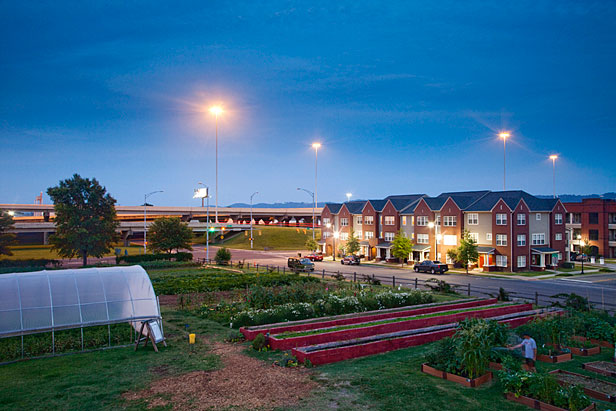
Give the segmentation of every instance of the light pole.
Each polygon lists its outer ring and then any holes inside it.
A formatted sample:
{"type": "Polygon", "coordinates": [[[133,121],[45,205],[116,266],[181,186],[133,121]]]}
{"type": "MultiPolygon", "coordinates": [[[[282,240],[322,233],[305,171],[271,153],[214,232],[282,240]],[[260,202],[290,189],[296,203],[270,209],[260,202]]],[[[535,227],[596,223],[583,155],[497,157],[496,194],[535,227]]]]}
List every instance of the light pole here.
{"type": "MultiPolygon", "coordinates": [[[[312,146],[315,150],[315,186],[313,199],[314,201],[314,208],[317,208],[318,204],[317,203],[318,200],[317,195],[317,185],[318,155],[318,150],[321,146],[321,143],[317,142],[316,142],[312,144],[312,146]]],[[[314,222],[313,224],[313,239],[314,237],[314,222]]],[[[313,213],[313,223],[314,221],[314,211],[313,213]]]]}
{"type": "Polygon", "coordinates": [[[253,248],[253,216],[252,212],[253,202],[253,197],[259,192],[254,192],[250,197],[250,245],[252,250],[253,248]]]}
{"type": "Polygon", "coordinates": [[[313,241],[315,238],[315,208],[316,204],[315,197],[315,193],[303,188],[298,187],[297,190],[302,190],[311,195],[313,200],[312,217],[312,233],[313,241]]]}
{"type": "Polygon", "coordinates": [[[434,222],[430,222],[429,221],[428,226],[430,229],[434,228],[435,244],[435,251],[433,261],[436,260],[437,260],[437,240],[436,229],[436,225],[434,222]]]}
{"type": "Polygon", "coordinates": [[[144,250],[144,254],[146,254],[147,250],[147,225],[146,221],[147,209],[147,198],[150,196],[154,194],[164,192],[161,190],[157,190],[144,195],[144,242],[143,246],[144,250]]]}
{"type": "Polygon", "coordinates": [[[199,182],[198,185],[202,185],[205,189],[204,193],[201,189],[195,190],[194,198],[201,198],[202,202],[202,208],[203,206],[204,198],[207,198],[206,221],[206,260],[209,264],[209,196],[209,187],[205,185],[201,182],[199,182]]]}
{"type": "Polygon", "coordinates": [[[504,151],[503,150],[504,155],[503,160],[504,158],[503,165],[503,191],[507,190],[506,189],[506,139],[510,137],[510,133],[506,132],[500,132],[499,137],[503,139],[503,143],[504,151]]]}
{"type": "Polygon", "coordinates": [[[212,106],[209,110],[215,117],[215,157],[216,155],[215,166],[216,170],[215,173],[216,177],[215,178],[215,223],[218,223],[218,163],[218,118],[223,112],[222,107],[218,106],[212,106]]]}
{"type": "Polygon", "coordinates": [[[581,274],[584,274],[584,263],[585,255],[583,251],[583,250],[585,243],[581,238],[581,235],[578,235],[578,239],[580,247],[580,252],[582,256],[581,265],[581,274]]]}
{"type": "Polygon", "coordinates": [[[339,233],[338,231],[334,231],[333,234],[334,241],[333,244],[334,246],[333,261],[335,261],[336,247],[336,239],[339,238],[339,233]]]}
{"type": "Polygon", "coordinates": [[[558,156],[554,154],[549,156],[549,157],[552,161],[553,165],[553,194],[554,198],[556,198],[555,189],[555,162],[558,157],[558,156]]]}

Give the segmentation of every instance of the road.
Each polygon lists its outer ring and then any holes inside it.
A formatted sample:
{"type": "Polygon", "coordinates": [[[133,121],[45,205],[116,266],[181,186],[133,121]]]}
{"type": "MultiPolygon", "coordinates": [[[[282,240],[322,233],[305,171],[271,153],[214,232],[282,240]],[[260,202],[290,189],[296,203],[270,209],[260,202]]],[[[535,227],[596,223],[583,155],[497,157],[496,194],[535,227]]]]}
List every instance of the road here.
{"type": "MultiPolygon", "coordinates": [[[[478,296],[486,296],[492,294],[496,295],[501,287],[512,294],[517,293],[520,298],[530,298],[534,299],[535,293],[539,293],[539,302],[544,303],[550,301],[549,296],[561,293],[574,293],[590,299],[597,308],[604,307],[616,312],[616,273],[610,273],[539,280],[531,278],[527,279],[513,279],[451,273],[436,276],[451,284],[460,285],[458,292],[466,293],[470,283],[471,295],[478,296]]],[[[350,277],[355,273],[359,276],[364,275],[375,275],[384,284],[392,284],[394,275],[396,284],[400,284],[414,286],[415,277],[420,281],[436,277],[430,274],[416,273],[411,270],[392,267],[383,267],[376,265],[344,266],[337,261],[315,262],[315,272],[336,272],[340,271],[350,277]]],[[[242,250],[232,249],[232,261],[242,260],[254,264],[286,267],[288,257],[297,255],[296,251],[270,251],[242,250]]],[[[205,252],[201,247],[192,251],[196,258],[205,258],[205,252]]],[[[217,248],[210,246],[210,259],[214,256],[217,248]]]]}

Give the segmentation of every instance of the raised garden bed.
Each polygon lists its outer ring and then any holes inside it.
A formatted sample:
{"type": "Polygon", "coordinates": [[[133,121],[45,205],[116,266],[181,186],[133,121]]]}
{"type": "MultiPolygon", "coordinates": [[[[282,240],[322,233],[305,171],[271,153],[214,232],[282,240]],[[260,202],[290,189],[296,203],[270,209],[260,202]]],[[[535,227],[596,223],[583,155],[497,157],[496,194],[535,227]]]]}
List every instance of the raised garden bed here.
{"type": "Polygon", "coordinates": [[[559,352],[561,353],[545,354],[537,354],[537,360],[542,362],[551,363],[559,363],[568,361],[572,360],[572,356],[571,352],[559,352]]]}
{"type": "Polygon", "coordinates": [[[586,363],[582,364],[582,368],[587,370],[593,372],[606,376],[611,377],[616,377],[616,363],[609,362],[605,361],[599,361],[595,362],[586,363]]]}
{"type": "Polygon", "coordinates": [[[589,348],[581,347],[582,348],[574,347],[565,347],[568,348],[571,352],[571,354],[579,356],[589,356],[596,355],[601,353],[601,347],[597,345],[589,348]]]}
{"type": "Polygon", "coordinates": [[[597,345],[601,347],[608,348],[615,348],[614,344],[610,342],[601,340],[593,339],[587,339],[586,337],[578,336],[573,336],[572,339],[583,342],[586,341],[590,341],[592,344],[597,345]]]}
{"type": "Polygon", "coordinates": [[[616,402],[616,384],[600,380],[579,374],[561,370],[554,370],[549,373],[553,374],[561,385],[577,385],[581,386],[587,395],[593,398],[609,402],[616,402]]]}
{"type": "Polygon", "coordinates": [[[500,306],[493,308],[488,307],[476,308],[471,308],[464,311],[453,314],[440,313],[426,314],[420,318],[410,318],[399,321],[373,325],[370,323],[361,323],[353,325],[351,329],[336,330],[325,329],[321,332],[314,330],[317,333],[287,338],[279,338],[278,336],[270,337],[269,344],[274,349],[285,350],[291,348],[337,341],[355,339],[375,335],[429,327],[444,324],[454,323],[463,319],[472,317],[477,318],[487,318],[492,316],[509,314],[513,313],[527,311],[533,307],[529,304],[522,304],[518,305],[510,305],[500,306]]]}
{"type": "MultiPolygon", "coordinates": [[[[508,393],[504,395],[507,400],[516,402],[526,406],[537,410],[552,411],[566,411],[568,410],[549,404],[548,404],[532,398],[523,396],[516,396],[512,393],[508,393]]],[[[593,402],[591,405],[583,409],[582,411],[589,411],[596,410],[596,406],[593,402]]]]}
{"type": "Polygon", "coordinates": [[[418,315],[451,310],[491,305],[497,303],[496,299],[461,300],[443,303],[433,303],[414,306],[409,306],[383,310],[379,310],[335,316],[316,318],[305,320],[271,324],[261,326],[245,327],[240,328],[246,339],[252,340],[259,334],[268,334],[273,335],[288,332],[297,332],[311,330],[320,328],[340,326],[364,322],[383,320],[391,318],[405,317],[414,315],[418,315]]]}
{"type": "Polygon", "coordinates": [[[465,377],[439,370],[428,365],[424,363],[421,366],[421,371],[430,375],[450,381],[455,382],[464,386],[474,388],[491,381],[493,377],[492,372],[488,372],[481,376],[473,379],[465,378],[465,377]]]}

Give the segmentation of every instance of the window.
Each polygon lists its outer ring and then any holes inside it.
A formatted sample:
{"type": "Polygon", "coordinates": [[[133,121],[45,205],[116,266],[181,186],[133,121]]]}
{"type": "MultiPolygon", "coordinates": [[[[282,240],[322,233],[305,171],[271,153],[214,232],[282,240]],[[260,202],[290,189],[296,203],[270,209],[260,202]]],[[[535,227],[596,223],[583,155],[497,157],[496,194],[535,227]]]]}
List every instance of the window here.
{"type": "Polygon", "coordinates": [[[507,256],[503,255],[496,255],[496,266],[502,267],[506,267],[507,265],[507,256]]]}
{"type": "Polygon", "coordinates": [[[599,231],[594,229],[590,229],[592,230],[589,230],[589,235],[588,239],[591,240],[597,241],[599,238],[599,231]]]}
{"type": "Polygon", "coordinates": [[[526,225],[526,214],[525,214],[522,213],[517,215],[517,224],[518,226],[522,226],[526,225]]]}
{"type": "Polygon", "coordinates": [[[457,222],[457,216],[444,216],[444,226],[456,226],[457,222]]]}
{"type": "Polygon", "coordinates": [[[555,241],[561,241],[562,239],[562,233],[555,233],[555,241]]]}
{"type": "Polygon", "coordinates": [[[442,216],[438,215],[436,217],[435,225],[436,225],[440,226],[441,224],[441,217],[442,216]]]}
{"type": "Polygon", "coordinates": [[[358,225],[362,225],[363,221],[361,220],[363,220],[361,215],[355,217],[355,224],[358,225]]]}
{"type": "Polygon", "coordinates": [[[417,216],[416,222],[417,220],[417,226],[427,226],[428,224],[428,220],[427,216],[417,216]]]}
{"type": "Polygon", "coordinates": [[[332,237],[331,236],[331,232],[325,231],[323,231],[322,236],[324,238],[332,237]]]}
{"type": "Polygon", "coordinates": [[[345,232],[341,232],[339,238],[343,241],[347,241],[349,237],[349,233],[345,232]]]}
{"type": "Polygon", "coordinates": [[[555,224],[559,225],[563,223],[563,217],[561,213],[557,213],[556,215],[555,213],[555,224]]]}
{"type": "Polygon", "coordinates": [[[536,220],[539,221],[541,220],[541,213],[536,213],[536,220]]]}
{"type": "Polygon", "coordinates": [[[374,232],[372,231],[366,231],[365,234],[365,238],[366,240],[371,239],[374,237],[374,232]]]}
{"type": "Polygon", "coordinates": [[[340,221],[340,226],[345,227],[343,226],[348,226],[349,223],[349,219],[347,218],[341,218],[340,221]]]}
{"type": "Polygon", "coordinates": [[[517,245],[520,246],[526,246],[526,235],[524,234],[520,234],[522,235],[517,235],[517,245]]]}
{"type": "Polygon", "coordinates": [[[570,213],[571,223],[574,224],[581,224],[581,213],[572,213],[571,215],[570,213]]]}
{"type": "Polygon", "coordinates": [[[469,233],[469,238],[473,240],[475,244],[479,243],[479,234],[477,233],[469,233]]]}
{"type": "Polygon", "coordinates": [[[390,241],[390,242],[394,240],[395,233],[387,232],[385,232],[385,238],[384,236],[385,241],[390,241]]]}
{"type": "Polygon", "coordinates": [[[486,233],[486,241],[490,242],[491,244],[492,240],[492,234],[493,233],[490,232],[486,233]]]}
{"type": "Polygon", "coordinates": [[[597,224],[599,223],[598,218],[599,220],[598,213],[594,212],[590,212],[592,213],[589,213],[589,224],[597,224]]]}
{"type": "Polygon", "coordinates": [[[417,243],[420,244],[429,244],[429,238],[428,234],[417,234],[417,243]]]}
{"type": "Polygon", "coordinates": [[[373,225],[374,223],[374,217],[372,216],[365,216],[364,224],[369,225],[373,225]]]}
{"type": "Polygon", "coordinates": [[[519,268],[526,267],[526,256],[518,256],[517,259],[517,267],[519,268]]]}
{"type": "Polygon", "coordinates": [[[478,225],[478,213],[470,213],[467,215],[467,219],[468,225],[478,225]]]}
{"type": "Polygon", "coordinates": [[[354,237],[359,238],[357,239],[361,239],[363,235],[362,234],[362,230],[356,230],[354,233],[354,237]]]}
{"type": "Polygon", "coordinates": [[[507,214],[501,213],[497,213],[496,216],[496,225],[507,225],[507,214]]]}
{"type": "Polygon", "coordinates": [[[444,245],[451,246],[456,246],[457,244],[457,236],[455,235],[443,235],[444,245]]]}
{"type": "Polygon", "coordinates": [[[507,244],[507,235],[505,234],[496,234],[496,245],[499,246],[506,246],[507,244]]]}
{"type": "Polygon", "coordinates": [[[394,225],[395,223],[395,217],[393,216],[385,216],[385,225],[394,225]]]}
{"type": "Polygon", "coordinates": [[[402,216],[402,225],[406,226],[407,224],[407,218],[406,216],[402,216]]]}
{"type": "Polygon", "coordinates": [[[324,226],[325,225],[330,224],[331,221],[330,218],[323,218],[322,222],[324,226]]]}
{"type": "Polygon", "coordinates": [[[543,233],[533,233],[532,236],[532,245],[544,245],[545,243],[545,234],[543,233]]]}

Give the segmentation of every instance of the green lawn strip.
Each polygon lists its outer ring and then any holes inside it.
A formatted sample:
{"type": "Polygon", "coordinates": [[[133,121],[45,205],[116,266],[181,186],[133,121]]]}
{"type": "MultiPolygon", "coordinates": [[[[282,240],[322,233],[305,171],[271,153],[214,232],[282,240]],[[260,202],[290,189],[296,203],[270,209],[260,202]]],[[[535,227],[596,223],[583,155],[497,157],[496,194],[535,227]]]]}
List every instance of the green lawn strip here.
{"type": "Polygon", "coordinates": [[[184,324],[189,323],[189,331],[221,337],[228,330],[218,324],[188,315],[182,312],[163,310],[165,334],[168,339],[168,346],[155,353],[151,344],[136,351],[132,347],[111,349],[51,358],[31,360],[0,366],[0,409],[117,409],[121,408],[138,409],[145,409],[148,405],[144,400],[128,403],[120,396],[127,391],[147,388],[153,380],[197,370],[213,370],[221,366],[218,356],[209,352],[209,347],[200,340],[192,347],[188,346],[184,324]]]}
{"type": "MultiPolygon", "coordinates": [[[[308,238],[312,238],[312,231],[309,229],[299,228],[299,233],[297,227],[277,227],[257,226],[255,225],[253,229],[254,233],[253,245],[252,249],[259,250],[305,250],[305,244],[308,238]]],[[[242,233],[226,239],[221,243],[216,243],[217,246],[220,245],[231,248],[240,249],[251,249],[249,236],[242,233]]],[[[320,238],[320,230],[317,229],[315,234],[317,242],[320,238]]],[[[195,239],[196,242],[205,243],[204,237],[195,239]]]]}
{"type": "Polygon", "coordinates": [[[509,303],[510,304],[500,304],[488,306],[477,307],[432,313],[423,314],[414,316],[393,318],[389,319],[340,326],[328,328],[324,328],[306,331],[290,332],[275,335],[275,338],[283,339],[297,337],[327,333],[338,331],[360,328],[392,323],[435,317],[457,314],[458,313],[479,311],[506,306],[513,305],[509,303]]]}

